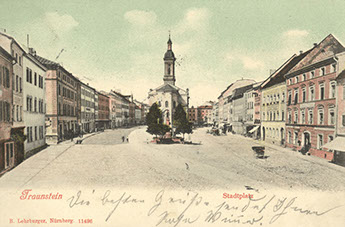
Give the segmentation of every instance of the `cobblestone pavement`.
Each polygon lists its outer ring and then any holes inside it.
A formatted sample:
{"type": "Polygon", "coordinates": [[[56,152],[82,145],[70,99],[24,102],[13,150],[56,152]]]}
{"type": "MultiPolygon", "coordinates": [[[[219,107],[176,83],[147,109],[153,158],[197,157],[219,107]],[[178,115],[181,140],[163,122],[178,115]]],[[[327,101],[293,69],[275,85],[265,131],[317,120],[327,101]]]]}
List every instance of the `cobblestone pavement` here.
{"type": "Polygon", "coordinates": [[[0,178],[0,189],[11,188],[19,189],[40,187],[47,188],[72,188],[79,185],[86,186],[156,188],[202,189],[233,189],[249,187],[260,190],[268,190],[277,188],[339,191],[345,189],[345,172],[344,168],[315,157],[305,156],[291,150],[273,145],[263,144],[257,141],[237,135],[217,136],[206,134],[206,129],[199,129],[191,135],[192,145],[187,144],[159,145],[149,143],[152,137],[145,132],[145,127],[140,128],[111,130],[90,135],[80,146],[67,141],[57,145],[51,146],[30,158],[17,167],[0,178]],[[258,144],[266,146],[266,159],[257,159],[251,147],[258,144]],[[128,142],[122,143],[122,136],[126,137],[130,133],[128,142]]]}

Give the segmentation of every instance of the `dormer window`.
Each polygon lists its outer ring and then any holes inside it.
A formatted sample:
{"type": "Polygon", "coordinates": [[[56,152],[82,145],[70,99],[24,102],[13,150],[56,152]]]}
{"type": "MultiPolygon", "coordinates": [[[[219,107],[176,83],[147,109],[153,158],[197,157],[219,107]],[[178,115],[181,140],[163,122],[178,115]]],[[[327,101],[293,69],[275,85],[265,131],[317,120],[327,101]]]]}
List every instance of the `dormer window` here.
{"type": "Polygon", "coordinates": [[[320,76],[324,76],[325,74],[325,68],[324,67],[320,69],[320,76]]]}

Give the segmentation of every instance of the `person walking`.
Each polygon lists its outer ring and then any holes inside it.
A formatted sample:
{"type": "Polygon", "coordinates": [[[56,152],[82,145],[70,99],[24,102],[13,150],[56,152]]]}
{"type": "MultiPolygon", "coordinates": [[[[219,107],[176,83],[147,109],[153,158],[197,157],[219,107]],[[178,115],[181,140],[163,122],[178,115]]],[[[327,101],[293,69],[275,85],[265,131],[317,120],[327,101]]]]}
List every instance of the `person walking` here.
{"type": "Polygon", "coordinates": [[[122,137],[122,142],[126,141],[125,140],[125,137],[123,135],[122,137]]]}

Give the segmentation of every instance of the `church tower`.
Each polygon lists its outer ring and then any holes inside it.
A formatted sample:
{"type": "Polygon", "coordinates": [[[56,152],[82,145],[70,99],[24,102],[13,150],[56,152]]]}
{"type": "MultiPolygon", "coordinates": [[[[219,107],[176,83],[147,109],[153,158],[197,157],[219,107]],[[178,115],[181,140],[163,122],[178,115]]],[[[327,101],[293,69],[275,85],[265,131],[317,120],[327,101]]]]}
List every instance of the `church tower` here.
{"type": "Polygon", "coordinates": [[[164,56],[164,79],[163,77],[164,84],[168,84],[175,85],[175,80],[176,82],[175,75],[175,61],[176,59],[172,50],[172,42],[170,38],[170,33],[169,35],[169,39],[167,43],[167,50],[164,56]]]}

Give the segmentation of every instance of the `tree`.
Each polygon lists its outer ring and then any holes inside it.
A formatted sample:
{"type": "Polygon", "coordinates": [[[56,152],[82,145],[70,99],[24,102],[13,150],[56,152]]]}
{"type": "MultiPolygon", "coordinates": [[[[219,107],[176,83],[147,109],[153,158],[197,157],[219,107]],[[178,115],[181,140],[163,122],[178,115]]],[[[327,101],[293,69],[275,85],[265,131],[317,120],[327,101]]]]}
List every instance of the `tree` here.
{"type": "Polygon", "coordinates": [[[150,108],[148,113],[146,117],[146,121],[148,128],[147,127],[147,132],[157,137],[158,135],[163,136],[168,132],[170,131],[170,127],[167,125],[163,124],[162,112],[156,103],[154,103],[150,108]]]}
{"type": "Polygon", "coordinates": [[[183,138],[184,138],[184,134],[189,134],[193,133],[192,128],[192,123],[188,121],[186,113],[182,105],[180,103],[176,108],[174,115],[174,125],[176,128],[175,132],[178,134],[181,133],[183,134],[183,138]]]}

